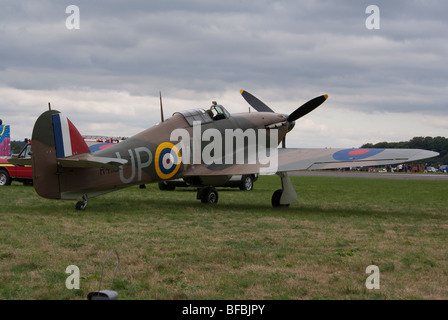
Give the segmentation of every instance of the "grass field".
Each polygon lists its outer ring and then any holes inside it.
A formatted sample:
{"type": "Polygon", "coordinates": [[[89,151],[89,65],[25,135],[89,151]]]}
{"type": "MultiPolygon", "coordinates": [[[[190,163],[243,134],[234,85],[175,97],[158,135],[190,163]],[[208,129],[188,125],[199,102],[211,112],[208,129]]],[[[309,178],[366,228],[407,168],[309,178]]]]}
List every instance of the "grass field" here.
{"type": "MultiPolygon", "coordinates": [[[[221,191],[218,205],[205,205],[196,200],[194,190],[159,191],[156,185],[148,185],[147,189],[131,188],[90,200],[86,211],[75,211],[73,202],[45,200],[37,196],[33,188],[16,183],[0,189],[0,299],[86,299],[88,292],[97,290],[103,261],[112,248],[120,255],[120,266],[112,288],[119,293],[119,299],[448,299],[448,184],[444,181],[365,179],[355,178],[291,177],[300,199],[289,208],[273,209],[270,203],[272,193],[281,186],[277,176],[262,176],[252,192],[229,189],[221,191]],[[366,289],[366,267],[374,264],[380,268],[380,289],[366,289]],[[65,271],[70,264],[80,268],[80,289],[67,290],[65,284],[68,275],[65,271]]],[[[109,289],[116,260],[112,255],[106,265],[102,289],[109,289]]]]}

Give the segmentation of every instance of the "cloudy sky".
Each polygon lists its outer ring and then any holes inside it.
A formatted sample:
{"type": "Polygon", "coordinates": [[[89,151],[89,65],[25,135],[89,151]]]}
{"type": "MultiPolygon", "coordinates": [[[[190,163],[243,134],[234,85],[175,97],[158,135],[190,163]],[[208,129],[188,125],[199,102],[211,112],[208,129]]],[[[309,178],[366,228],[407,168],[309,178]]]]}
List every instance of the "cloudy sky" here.
{"type": "Polygon", "coordinates": [[[288,147],[357,147],[368,142],[408,140],[415,136],[448,136],[448,3],[444,1],[287,0],[283,1],[257,0],[122,1],[112,0],[53,0],[31,1],[1,0],[0,5],[0,118],[11,127],[11,139],[20,140],[30,136],[35,119],[51,105],[71,119],[83,134],[130,136],[159,122],[159,91],[162,92],[165,115],[181,110],[209,107],[215,99],[232,113],[248,111],[248,105],[240,95],[240,88],[249,91],[276,111],[288,114],[313,97],[326,93],[330,97],[322,106],[297,122],[295,128],[288,136],[288,147]],[[371,3],[379,8],[379,29],[367,29],[366,24],[373,12],[365,13],[371,3]],[[70,4],[79,7],[79,29],[68,29],[66,19],[73,26],[72,12],[65,13],[70,4]]]}

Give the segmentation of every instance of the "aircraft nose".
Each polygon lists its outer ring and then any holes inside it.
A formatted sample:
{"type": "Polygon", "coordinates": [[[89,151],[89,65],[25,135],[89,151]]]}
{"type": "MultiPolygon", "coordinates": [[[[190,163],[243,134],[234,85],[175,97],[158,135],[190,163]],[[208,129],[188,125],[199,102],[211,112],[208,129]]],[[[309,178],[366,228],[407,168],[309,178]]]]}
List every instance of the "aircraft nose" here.
{"type": "Polygon", "coordinates": [[[288,122],[288,132],[290,132],[295,126],[295,121],[290,121],[292,122],[288,122]]]}
{"type": "Polygon", "coordinates": [[[290,132],[295,126],[295,120],[292,121],[288,121],[288,116],[287,114],[283,114],[284,117],[287,123],[287,124],[288,127],[287,132],[290,132]]]}

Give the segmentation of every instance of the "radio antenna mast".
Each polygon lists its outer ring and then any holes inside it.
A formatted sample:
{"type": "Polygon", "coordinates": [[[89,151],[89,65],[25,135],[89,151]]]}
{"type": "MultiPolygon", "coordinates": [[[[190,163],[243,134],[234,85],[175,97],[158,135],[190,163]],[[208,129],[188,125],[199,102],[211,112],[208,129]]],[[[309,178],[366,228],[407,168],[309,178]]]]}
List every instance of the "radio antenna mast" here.
{"type": "Polygon", "coordinates": [[[164,122],[163,108],[162,104],[162,100],[161,91],[159,91],[160,103],[161,118],[161,122],[164,122]]]}

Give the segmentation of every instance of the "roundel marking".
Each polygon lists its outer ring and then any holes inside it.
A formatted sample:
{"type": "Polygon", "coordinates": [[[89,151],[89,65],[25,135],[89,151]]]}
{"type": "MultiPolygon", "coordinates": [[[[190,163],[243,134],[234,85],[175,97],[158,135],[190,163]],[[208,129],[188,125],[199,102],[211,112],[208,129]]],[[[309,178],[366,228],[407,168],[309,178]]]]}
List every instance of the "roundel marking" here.
{"type": "Polygon", "coordinates": [[[350,150],[349,155],[356,156],[364,154],[369,152],[369,150],[365,149],[358,149],[356,150],[351,151],[350,150]]]}
{"type": "Polygon", "coordinates": [[[181,161],[181,155],[179,149],[173,144],[168,142],[164,142],[159,145],[155,153],[155,168],[158,176],[163,179],[169,179],[175,175],[178,171],[180,167],[181,161]]]}
{"type": "Polygon", "coordinates": [[[384,151],[384,149],[345,149],[334,153],[333,156],[334,159],[340,161],[353,161],[362,160],[367,158],[372,157],[384,151]]]}

